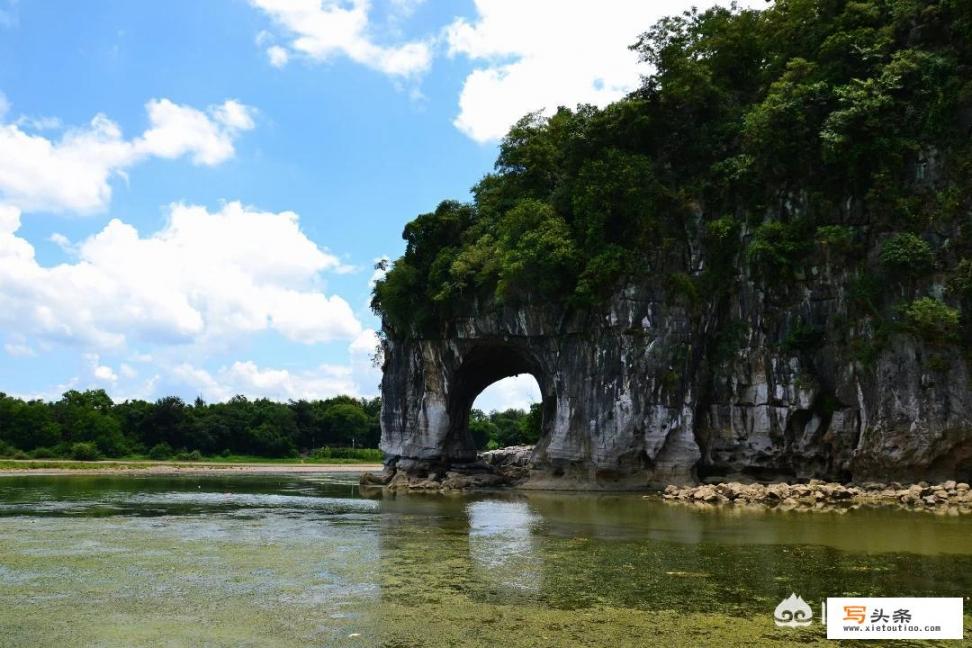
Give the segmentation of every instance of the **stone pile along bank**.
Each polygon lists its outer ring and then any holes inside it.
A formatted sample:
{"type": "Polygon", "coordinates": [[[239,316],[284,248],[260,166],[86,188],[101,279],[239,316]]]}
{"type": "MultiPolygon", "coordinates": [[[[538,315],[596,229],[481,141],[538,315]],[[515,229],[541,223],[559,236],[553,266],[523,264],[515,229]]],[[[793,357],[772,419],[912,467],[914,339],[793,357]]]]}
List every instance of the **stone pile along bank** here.
{"type": "Polygon", "coordinates": [[[812,480],[806,484],[794,484],[778,483],[766,485],[757,483],[747,484],[732,482],[691,486],[667,486],[661,496],[667,501],[699,505],[713,505],[728,504],[778,507],[787,510],[823,510],[844,509],[864,505],[874,506],[889,505],[953,514],[972,514],[972,492],[968,483],[949,481],[938,484],[921,483],[910,485],[895,483],[886,484],[873,482],[850,485],[812,480]]]}

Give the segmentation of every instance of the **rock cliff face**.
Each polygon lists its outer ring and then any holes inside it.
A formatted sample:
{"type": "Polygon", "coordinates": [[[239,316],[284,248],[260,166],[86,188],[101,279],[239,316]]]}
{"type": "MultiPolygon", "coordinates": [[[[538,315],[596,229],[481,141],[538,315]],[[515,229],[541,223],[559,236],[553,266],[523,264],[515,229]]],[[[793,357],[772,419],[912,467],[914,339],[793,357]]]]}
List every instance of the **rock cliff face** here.
{"type": "MultiPolygon", "coordinates": [[[[665,261],[617,293],[600,312],[578,313],[554,303],[524,303],[515,307],[471,308],[468,317],[455,319],[441,339],[387,339],[384,354],[382,449],[386,454],[386,477],[396,473],[426,478],[454,469],[475,470],[476,454],[468,429],[468,414],[476,396],[495,380],[525,372],[535,376],[542,392],[543,435],[533,452],[525,487],[580,487],[633,488],[714,478],[868,480],[969,480],[972,475],[972,399],[967,362],[958,345],[925,340],[901,331],[878,338],[872,323],[847,316],[852,277],[824,255],[784,288],[771,289],[741,268],[718,303],[694,304],[672,289],[671,270],[698,272],[705,264],[689,247],[681,259],[667,266],[665,261]]],[[[920,291],[914,286],[901,288],[901,298],[920,291]]],[[[936,290],[933,277],[921,291],[936,290]]]]}

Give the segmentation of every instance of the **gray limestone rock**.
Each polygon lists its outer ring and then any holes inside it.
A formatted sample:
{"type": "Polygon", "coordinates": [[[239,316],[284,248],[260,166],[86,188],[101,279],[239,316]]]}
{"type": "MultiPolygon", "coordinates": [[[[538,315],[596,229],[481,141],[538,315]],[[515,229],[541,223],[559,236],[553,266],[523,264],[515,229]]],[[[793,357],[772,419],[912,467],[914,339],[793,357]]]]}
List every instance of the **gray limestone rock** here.
{"type": "Polygon", "coordinates": [[[661,271],[621,289],[601,310],[581,313],[551,302],[468,308],[468,316],[452,319],[438,338],[396,337],[389,331],[384,346],[381,449],[386,453],[387,470],[419,475],[440,474],[476,462],[477,454],[468,429],[469,411],[477,395],[495,380],[527,372],[536,378],[542,395],[543,435],[513,480],[528,488],[636,488],[719,479],[868,481],[972,479],[972,398],[968,366],[959,348],[943,343],[933,347],[913,335],[894,333],[866,364],[854,350],[875,337],[868,323],[848,321],[849,274],[826,263],[776,293],[749,276],[745,268],[726,280],[734,286],[720,302],[690,306],[671,294],[661,271]],[[785,341],[797,322],[811,323],[828,334],[820,347],[794,350],[785,341]]]}

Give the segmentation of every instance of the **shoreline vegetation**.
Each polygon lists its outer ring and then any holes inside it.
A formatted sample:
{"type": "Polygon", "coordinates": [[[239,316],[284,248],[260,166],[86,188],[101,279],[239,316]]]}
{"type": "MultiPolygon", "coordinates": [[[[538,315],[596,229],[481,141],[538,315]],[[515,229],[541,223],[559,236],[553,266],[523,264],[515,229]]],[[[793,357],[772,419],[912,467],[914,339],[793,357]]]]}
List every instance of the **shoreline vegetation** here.
{"type": "MultiPolygon", "coordinates": [[[[69,459],[87,461],[106,459],[149,459],[158,461],[249,460],[295,459],[310,456],[319,459],[359,458],[358,450],[378,447],[380,400],[338,396],[324,400],[279,402],[236,396],[222,403],[207,403],[198,397],[192,404],[172,395],[152,402],[141,400],[113,401],[104,390],[66,391],[58,401],[26,400],[0,393],[0,457],[11,459],[69,459]]],[[[363,457],[378,462],[380,455],[363,457]]]]}
{"type": "MultiPolygon", "coordinates": [[[[224,463],[309,462],[340,464],[357,461],[380,463],[383,459],[379,449],[381,399],[338,396],[323,400],[278,402],[267,399],[252,400],[240,395],[221,403],[207,403],[198,397],[192,404],[171,396],[152,402],[140,400],[113,401],[104,390],[68,391],[58,401],[26,400],[0,393],[0,460],[70,460],[81,461],[112,460],[127,462],[139,460],[224,463]]],[[[510,409],[486,413],[472,409],[469,426],[478,448],[491,449],[523,443],[535,443],[539,437],[541,422],[539,403],[527,410],[510,409]]]]}
{"type": "Polygon", "coordinates": [[[33,460],[0,459],[0,476],[43,475],[152,474],[156,475],[179,474],[244,473],[249,474],[338,472],[354,472],[381,469],[380,452],[376,450],[368,450],[379,455],[377,460],[369,457],[317,459],[313,458],[273,459],[254,457],[239,457],[207,459],[200,461],[159,461],[148,459],[134,459],[81,461],[66,459],[33,460]]]}

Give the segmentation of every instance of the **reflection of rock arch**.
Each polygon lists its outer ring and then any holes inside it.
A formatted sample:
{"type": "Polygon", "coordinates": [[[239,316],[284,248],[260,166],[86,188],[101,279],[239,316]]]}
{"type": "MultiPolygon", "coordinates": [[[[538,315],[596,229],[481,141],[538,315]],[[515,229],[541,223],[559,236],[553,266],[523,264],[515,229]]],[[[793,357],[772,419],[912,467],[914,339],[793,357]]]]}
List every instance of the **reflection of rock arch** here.
{"type": "Polygon", "coordinates": [[[534,535],[534,528],[542,519],[531,510],[527,501],[506,501],[499,499],[486,499],[470,502],[466,508],[469,530],[469,554],[471,563],[477,566],[490,589],[523,594],[539,594],[542,586],[543,558],[534,535]]]}

